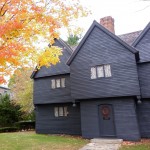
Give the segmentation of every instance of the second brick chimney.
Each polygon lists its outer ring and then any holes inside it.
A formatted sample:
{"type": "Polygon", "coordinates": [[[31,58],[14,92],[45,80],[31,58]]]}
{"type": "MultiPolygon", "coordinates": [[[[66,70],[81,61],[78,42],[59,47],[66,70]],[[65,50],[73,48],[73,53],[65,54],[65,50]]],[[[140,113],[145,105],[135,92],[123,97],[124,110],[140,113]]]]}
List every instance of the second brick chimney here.
{"type": "Polygon", "coordinates": [[[110,31],[115,34],[114,23],[114,19],[110,16],[105,17],[100,19],[100,24],[110,31]]]}

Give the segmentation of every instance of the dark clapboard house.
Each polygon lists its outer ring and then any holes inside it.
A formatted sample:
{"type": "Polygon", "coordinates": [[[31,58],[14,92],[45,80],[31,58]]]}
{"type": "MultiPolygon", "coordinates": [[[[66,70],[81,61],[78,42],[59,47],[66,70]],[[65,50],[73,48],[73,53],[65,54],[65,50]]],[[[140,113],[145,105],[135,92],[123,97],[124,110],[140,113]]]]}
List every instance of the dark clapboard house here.
{"type": "Polygon", "coordinates": [[[102,137],[117,138],[121,138],[125,140],[138,140],[142,137],[150,137],[150,22],[143,31],[135,32],[118,36],[114,35],[114,21],[112,17],[106,17],[101,19],[100,24],[94,21],[82,40],[74,51],[63,41],[61,39],[55,40],[55,44],[63,49],[63,56],[61,56],[61,62],[56,65],[49,68],[43,67],[38,71],[33,73],[31,76],[34,80],[34,101],[36,116],[36,133],[57,134],[66,134],[81,135],[85,138],[97,138],[102,137]]]}

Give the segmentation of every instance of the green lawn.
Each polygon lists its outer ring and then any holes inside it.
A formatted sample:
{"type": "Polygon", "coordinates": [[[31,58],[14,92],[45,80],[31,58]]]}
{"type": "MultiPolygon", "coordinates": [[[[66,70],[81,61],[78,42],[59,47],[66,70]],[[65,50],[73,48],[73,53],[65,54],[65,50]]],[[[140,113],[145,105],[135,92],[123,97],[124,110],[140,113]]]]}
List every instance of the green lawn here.
{"type": "Polygon", "coordinates": [[[68,136],[58,135],[60,136],[54,135],[43,135],[37,134],[33,132],[17,132],[13,133],[0,133],[0,149],[3,150],[77,150],[82,147],[90,141],[83,139],[79,137],[68,136]]]}

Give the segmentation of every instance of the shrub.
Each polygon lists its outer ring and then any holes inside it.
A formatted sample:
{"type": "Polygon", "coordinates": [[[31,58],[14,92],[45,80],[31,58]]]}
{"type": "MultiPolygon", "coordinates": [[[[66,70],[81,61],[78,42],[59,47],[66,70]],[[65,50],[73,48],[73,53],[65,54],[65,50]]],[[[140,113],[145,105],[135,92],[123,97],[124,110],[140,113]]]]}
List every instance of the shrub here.
{"type": "Polygon", "coordinates": [[[21,121],[16,123],[16,127],[21,131],[22,130],[30,130],[35,129],[35,121],[29,121],[31,120],[27,121],[21,121]]]}
{"type": "Polygon", "coordinates": [[[17,132],[18,130],[18,128],[16,127],[3,127],[5,128],[0,128],[0,133],[9,132],[17,132]]]}
{"type": "Polygon", "coordinates": [[[13,126],[14,123],[19,121],[22,120],[22,112],[20,111],[20,107],[19,105],[15,105],[13,102],[12,100],[11,102],[9,95],[6,94],[6,95],[1,98],[0,103],[0,127],[4,127],[13,126]]]}

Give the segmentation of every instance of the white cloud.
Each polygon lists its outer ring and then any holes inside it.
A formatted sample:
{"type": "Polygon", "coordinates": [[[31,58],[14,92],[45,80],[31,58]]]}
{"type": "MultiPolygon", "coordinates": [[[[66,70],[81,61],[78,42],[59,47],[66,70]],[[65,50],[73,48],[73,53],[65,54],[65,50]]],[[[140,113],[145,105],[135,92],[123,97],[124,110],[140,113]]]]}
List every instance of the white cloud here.
{"type": "Polygon", "coordinates": [[[86,30],[85,31],[89,28],[93,21],[94,20],[98,21],[99,23],[100,18],[107,16],[112,16],[115,20],[115,30],[116,34],[121,34],[130,32],[135,31],[142,30],[147,24],[150,20],[150,7],[146,7],[150,5],[150,1],[134,0],[80,0],[83,5],[90,8],[92,12],[92,15],[85,18],[79,19],[79,21],[75,23],[77,25],[84,28],[86,30]]]}

